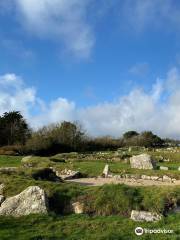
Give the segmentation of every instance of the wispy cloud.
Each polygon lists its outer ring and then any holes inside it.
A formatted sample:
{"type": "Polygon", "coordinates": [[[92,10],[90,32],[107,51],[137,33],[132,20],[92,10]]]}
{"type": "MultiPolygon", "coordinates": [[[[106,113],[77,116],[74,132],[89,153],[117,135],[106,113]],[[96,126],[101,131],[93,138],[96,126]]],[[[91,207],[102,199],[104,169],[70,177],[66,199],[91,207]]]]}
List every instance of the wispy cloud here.
{"type": "Polygon", "coordinates": [[[89,2],[89,0],[86,1],[82,0],[38,0],[15,0],[19,20],[23,27],[32,34],[34,34],[39,37],[49,39],[61,44],[62,48],[74,55],[80,58],[88,58],[90,55],[94,44],[95,38],[91,27],[87,20],[86,14],[89,2]]]}
{"type": "Polygon", "coordinates": [[[156,28],[157,27],[161,27],[163,26],[166,31],[170,31],[179,29],[180,31],[180,7],[178,1],[166,0],[152,0],[154,1],[148,0],[125,0],[122,9],[123,18],[124,18],[123,24],[124,23],[132,28],[129,29],[133,29],[137,32],[141,32],[148,29],[150,27],[156,28]]]}
{"type": "Polygon", "coordinates": [[[10,110],[21,110],[33,127],[39,127],[51,123],[66,120],[70,121],[79,120],[91,135],[109,135],[120,136],[124,131],[131,130],[143,131],[144,130],[151,130],[164,137],[175,137],[180,139],[180,86],[180,71],[175,67],[168,71],[167,76],[163,79],[157,79],[153,85],[151,91],[147,92],[141,89],[133,89],[126,95],[121,97],[116,101],[101,103],[90,107],[80,108],[76,106],[75,102],[60,97],[48,103],[46,103],[38,97],[34,88],[26,86],[22,79],[14,74],[6,74],[0,77],[0,113],[10,110]],[[165,101],[161,101],[164,95],[167,95],[165,101]]]}
{"type": "Polygon", "coordinates": [[[180,5],[178,1],[164,0],[120,0],[114,1],[98,0],[100,1],[92,0],[15,0],[0,0],[0,12],[3,13],[10,10],[12,11],[12,16],[16,16],[19,22],[28,33],[37,37],[50,40],[57,44],[57,46],[61,46],[61,52],[65,51],[65,52],[78,58],[90,58],[96,39],[96,33],[92,25],[97,23],[101,17],[108,16],[109,13],[116,16],[123,27],[134,32],[142,32],[150,27],[154,29],[162,26],[164,31],[172,31],[176,32],[180,30],[180,5]],[[93,15],[93,21],[88,20],[92,18],[93,15]]]}

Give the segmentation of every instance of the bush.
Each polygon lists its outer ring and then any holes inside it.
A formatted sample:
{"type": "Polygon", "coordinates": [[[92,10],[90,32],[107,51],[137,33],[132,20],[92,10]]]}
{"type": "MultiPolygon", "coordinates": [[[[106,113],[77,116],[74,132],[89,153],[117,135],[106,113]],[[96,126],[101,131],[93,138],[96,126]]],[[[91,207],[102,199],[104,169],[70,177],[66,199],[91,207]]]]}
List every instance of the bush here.
{"type": "Polygon", "coordinates": [[[13,145],[15,146],[6,146],[0,147],[0,155],[11,155],[13,156],[21,154],[22,150],[22,147],[18,145],[13,145]]]}
{"type": "Polygon", "coordinates": [[[36,180],[41,180],[54,181],[58,181],[62,180],[58,177],[56,175],[53,171],[52,169],[48,168],[43,168],[41,169],[37,169],[33,172],[32,173],[32,177],[36,180]]]}
{"type": "Polygon", "coordinates": [[[121,184],[116,185],[112,184],[113,185],[105,185],[95,190],[88,191],[89,193],[79,197],[78,201],[85,203],[85,210],[86,214],[104,216],[115,215],[119,215],[123,216],[128,217],[130,216],[131,210],[141,210],[155,212],[166,215],[167,212],[175,207],[180,205],[180,189],[176,188],[169,190],[169,188],[153,187],[132,187],[124,185],[119,185],[121,184]]]}
{"type": "Polygon", "coordinates": [[[100,216],[116,215],[129,216],[132,209],[136,209],[141,201],[141,196],[136,188],[131,188],[125,185],[115,185],[111,184],[113,185],[105,185],[99,188],[94,192],[90,192],[90,194],[81,197],[80,201],[83,201],[85,204],[85,208],[87,213],[89,214],[102,215],[100,216]]]}
{"type": "Polygon", "coordinates": [[[174,206],[179,204],[180,200],[180,188],[171,189],[167,188],[165,189],[158,187],[160,188],[147,188],[147,187],[141,189],[141,195],[143,195],[143,198],[141,204],[141,208],[144,210],[156,212],[163,214],[165,214],[174,206]]]}
{"type": "Polygon", "coordinates": [[[81,151],[83,146],[83,138],[84,134],[80,127],[77,123],[63,122],[60,124],[52,125],[45,127],[44,127],[33,133],[31,137],[27,142],[25,147],[24,148],[25,153],[29,153],[39,155],[53,155],[57,153],[64,152],[81,151]]]}
{"type": "Polygon", "coordinates": [[[133,131],[129,131],[124,134],[122,140],[124,145],[127,146],[142,146],[150,148],[151,147],[160,147],[164,146],[164,140],[163,140],[158,136],[154,134],[150,131],[145,131],[140,134],[137,133],[133,131]]]}

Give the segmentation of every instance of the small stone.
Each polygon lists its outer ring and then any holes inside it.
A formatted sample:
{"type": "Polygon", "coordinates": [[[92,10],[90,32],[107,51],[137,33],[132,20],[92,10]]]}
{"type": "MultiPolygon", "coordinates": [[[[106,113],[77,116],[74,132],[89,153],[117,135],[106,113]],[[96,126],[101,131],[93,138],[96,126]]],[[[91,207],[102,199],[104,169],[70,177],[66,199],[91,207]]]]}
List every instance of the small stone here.
{"type": "Polygon", "coordinates": [[[131,219],[135,221],[145,221],[150,222],[159,221],[162,217],[163,216],[156,214],[158,213],[154,213],[145,211],[140,211],[132,210],[131,215],[131,219]]]}
{"type": "Polygon", "coordinates": [[[108,174],[107,178],[108,177],[109,178],[113,178],[113,175],[112,174],[108,174]]]}
{"type": "Polygon", "coordinates": [[[177,181],[177,179],[173,178],[171,179],[173,183],[177,181]]]}
{"type": "Polygon", "coordinates": [[[84,212],[84,204],[79,202],[76,202],[72,204],[73,209],[74,213],[79,214],[85,213],[84,212]]]}
{"type": "Polygon", "coordinates": [[[160,166],[160,170],[168,170],[168,167],[162,166],[160,166]]]}
{"type": "Polygon", "coordinates": [[[172,182],[172,180],[169,176],[165,175],[164,175],[162,179],[164,183],[165,182],[172,182]]]}
{"type": "Polygon", "coordinates": [[[129,176],[133,179],[139,179],[139,176],[134,174],[132,174],[129,176]]]}
{"type": "Polygon", "coordinates": [[[109,173],[109,166],[110,165],[106,164],[104,170],[103,171],[103,175],[105,178],[108,177],[109,173]]]}
{"type": "Polygon", "coordinates": [[[23,157],[21,161],[23,163],[28,163],[30,159],[32,159],[33,156],[32,155],[28,155],[30,156],[23,157]]]}
{"type": "Polygon", "coordinates": [[[145,180],[150,180],[151,178],[151,177],[146,175],[142,175],[141,178],[145,180]]]}
{"type": "Polygon", "coordinates": [[[151,180],[155,180],[154,181],[158,180],[159,177],[157,176],[151,176],[151,180]]]}
{"type": "Polygon", "coordinates": [[[63,180],[67,180],[79,178],[83,175],[78,171],[69,170],[65,169],[65,170],[58,172],[60,171],[56,171],[56,175],[62,179],[63,180]]]}
{"type": "Polygon", "coordinates": [[[125,174],[125,178],[130,178],[130,175],[129,174],[125,174]]]}

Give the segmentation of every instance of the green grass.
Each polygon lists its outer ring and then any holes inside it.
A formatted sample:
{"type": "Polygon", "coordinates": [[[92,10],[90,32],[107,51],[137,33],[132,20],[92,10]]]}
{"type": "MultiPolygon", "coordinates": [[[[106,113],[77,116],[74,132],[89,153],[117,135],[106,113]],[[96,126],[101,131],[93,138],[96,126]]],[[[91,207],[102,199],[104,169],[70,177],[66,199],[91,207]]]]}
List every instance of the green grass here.
{"type": "Polygon", "coordinates": [[[21,165],[21,161],[22,157],[20,156],[12,156],[0,155],[0,167],[17,167],[21,165]]]}
{"type": "Polygon", "coordinates": [[[111,184],[98,187],[94,187],[86,186],[74,183],[67,183],[38,180],[33,179],[32,176],[25,172],[21,171],[19,173],[7,174],[0,174],[0,183],[5,183],[5,189],[4,194],[6,197],[13,196],[18,194],[29,186],[33,186],[35,185],[39,186],[45,190],[50,201],[52,210],[58,213],[62,213],[66,211],[66,207],[70,205],[72,201],[76,201],[80,199],[87,204],[87,212],[94,212],[94,214],[99,215],[105,214],[106,215],[112,214],[129,215],[131,209],[140,209],[151,210],[160,212],[164,212],[165,202],[172,203],[180,201],[180,187],[172,186],[174,187],[162,186],[136,187],[132,187],[120,184],[116,185],[111,184]]]}
{"type": "MultiPolygon", "coordinates": [[[[59,170],[62,170],[66,168],[68,169],[80,171],[82,173],[87,176],[92,177],[100,176],[102,173],[106,162],[102,161],[74,161],[58,162],[54,162],[50,161],[48,157],[33,157],[30,161],[33,167],[40,168],[47,167],[51,167],[51,166],[55,167],[59,170]]],[[[108,162],[110,169],[111,172],[115,174],[123,174],[152,175],[160,176],[167,175],[174,178],[179,179],[180,179],[180,172],[176,169],[179,167],[180,163],[176,161],[174,163],[173,161],[167,162],[158,162],[157,166],[168,166],[169,170],[168,171],[158,170],[149,170],[131,169],[130,164],[123,161],[118,161],[120,162],[108,162]]],[[[21,166],[21,158],[23,157],[15,156],[0,156],[0,167],[4,167],[21,166]]]]}
{"type": "MultiPolygon", "coordinates": [[[[0,216],[0,240],[12,239],[23,240],[91,240],[109,240],[154,239],[163,240],[169,239],[176,240],[180,239],[180,214],[173,214],[163,218],[160,222],[154,223],[137,223],[129,219],[130,213],[132,209],[152,211],[163,213],[166,206],[180,201],[180,187],[157,186],[141,187],[132,187],[124,185],[106,185],[99,187],[90,187],[77,184],[35,180],[32,178],[32,174],[37,168],[53,166],[60,170],[65,168],[69,169],[78,170],[88,176],[97,176],[102,174],[106,161],[90,161],[71,161],[71,158],[65,162],[51,162],[48,157],[33,157],[31,161],[33,168],[21,168],[21,157],[17,156],[0,156],[0,167],[8,167],[15,166],[20,167],[16,173],[6,174],[0,174],[0,183],[5,183],[5,189],[4,194],[6,197],[13,196],[19,193],[29,186],[37,185],[45,190],[49,199],[50,214],[46,216],[44,215],[32,215],[15,219],[16,218],[0,216]],[[138,226],[153,229],[161,228],[162,229],[173,229],[175,233],[171,235],[161,234],[152,235],[148,234],[138,237],[134,233],[134,229],[138,226]],[[72,202],[77,200],[85,202],[85,211],[90,215],[74,215],[67,211],[72,202]]],[[[157,176],[169,175],[173,177],[180,178],[179,171],[172,170],[179,166],[179,154],[170,153],[171,157],[170,162],[157,163],[162,166],[167,166],[173,169],[168,171],[156,170],[145,170],[131,169],[129,164],[122,161],[116,162],[109,162],[110,152],[106,158],[111,170],[114,174],[122,174],[127,173],[134,174],[159,175],[157,176]]],[[[158,157],[161,153],[153,153],[158,157]]],[[[168,153],[163,153],[167,156],[168,153]]]]}
{"type": "MultiPolygon", "coordinates": [[[[175,165],[171,163],[171,169],[167,171],[161,170],[149,170],[137,169],[133,169],[131,168],[129,163],[125,163],[121,161],[119,162],[114,162],[108,163],[111,172],[115,174],[132,174],[143,175],[143,174],[147,175],[160,176],[167,175],[171,177],[173,177],[177,179],[180,179],[180,172],[176,170],[177,169],[176,165],[175,165]],[[174,170],[172,170],[172,169],[176,169],[174,170]]],[[[98,176],[102,175],[102,173],[106,163],[98,161],[94,161],[78,162],[75,161],[71,163],[70,162],[62,163],[55,163],[54,166],[58,169],[60,170],[65,168],[75,170],[77,170],[90,177],[98,176]]],[[[160,164],[158,165],[162,165],[166,166],[166,164],[160,164]]]]}
{"type": "Polygon", "coordinates": [[[164,162],[157,164],[160,166],[165,166],[169,168],[169,169],[176,170],[180,167],[180,162],[164,162]]]}
{"type": "Polygon", "coordinates": [[[150,152],[148,153],[155,157],[155,160],[157,157],[157,160],[159,156],[161,156],[166,159],[169,159],[171,163],[172,162],[175,162],[180,163],[180,152],[178,153],[173,153],[166,151],[163,150],[159,152],[150,152]]]}
{"type": "MultiPolygon", "coordinates": [[[[59,239],[66,240],[74,240],[78,239],[91,240],[91,239],[104,240],[108,239],[112,240],[121,239],[140,239],[133,234],[135,227],[140,226],[148,228],[174,229],[175,234],[168,236],[161,234],[157,235],[156,239],[177,239],[178,231],[180,223],[180,214],[171,215],[157,223],[136,223],[129,219],[130,209],[142,209],[163,212],[164,200],[178,199],[180,187],[130,187],[123,185],[105,185],[101,187],[91,187],[83,186],[76,184],[34,180],[26,171],[21,170],[17,173],[0,175],[0,182],[5,183],[5,197],[12,196],[19,193],[28,186],[37,185],[44,189],[48,195],[50,208],[50,215],[32,215],[25,217],[21,217],[16,219],[12,217],[0,217],[0,240],[10,239],[25,240],[54,240],[59,239]],[[90,211],[92,215],[79,215],[67,214],[65,210],[70,203],[79,199],[87,201],[90,211]]],[[[148,235],[141,236],[141,239],[154,239],[152,235],[148,235]]]]}
{"type": "Polygon", "coordinates": [[[170,216],[163,220],[157,223],[137,223],[125,218],[117,216],[101,217],[90,217],[86,215],[71,215],[62,217],[58,216],[51,215],[47,216],[37,215],[31,215],[26,217],[22,217],[17,219],[4,217],[0,217],[0,239],[3,240],[11,239],[22,240],[71,240],[112,240],[151,239],[165,240],[169,239],[173,240],[177,240],[180,233],[179,227],[180,221],[180,215],[176,215],[170,216]],[[138,226],[150,229],[169,229],[174,230],[174,234],[158,234],[154,235],[148,234],[144,234],[143,236],[139,237],[135,235],[134,230],[138,226]]]}

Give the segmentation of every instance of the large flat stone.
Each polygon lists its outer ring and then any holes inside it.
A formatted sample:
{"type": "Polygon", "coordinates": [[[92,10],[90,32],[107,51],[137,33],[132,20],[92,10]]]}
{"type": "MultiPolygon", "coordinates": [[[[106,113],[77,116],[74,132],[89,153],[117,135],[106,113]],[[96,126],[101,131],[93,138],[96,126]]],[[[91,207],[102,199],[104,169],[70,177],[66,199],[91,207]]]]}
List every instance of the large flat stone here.
{"type": "Polygon", "coordinates": [[[155,165],[155,163],[152,159],[150,155],[146,154],[139,154],[141,155],[134,156],[130,158],[130,162],[131,168],[144,169],[153,169],[155,165]]]}

